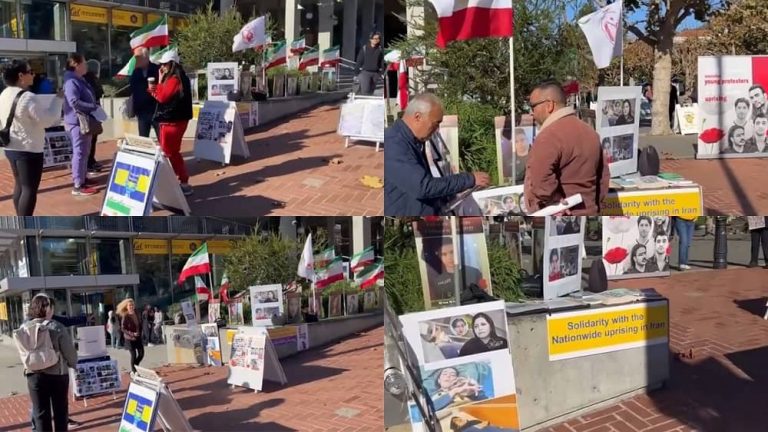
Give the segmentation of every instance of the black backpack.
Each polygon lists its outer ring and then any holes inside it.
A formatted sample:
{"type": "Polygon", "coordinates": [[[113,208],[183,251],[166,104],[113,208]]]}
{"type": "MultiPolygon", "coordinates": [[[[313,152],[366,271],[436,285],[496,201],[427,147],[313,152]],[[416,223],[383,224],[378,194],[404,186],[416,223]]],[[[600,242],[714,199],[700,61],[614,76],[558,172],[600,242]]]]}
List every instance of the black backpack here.
{"type": "Polygon", "coordinates": [[[638,170],[642,176],[658,175],[660,171],[660,159],[657,150],[652,146],[648,146],[640,150],[638,157],[638,170]]]}
{"type": "Polygon", "coordinates": [[[0,147],[6,147],[10,144],[11,140],[10,135],[10,130],[14,119],[18,101],[23,94],[26,93],[26,90],[21,90],[15,97],[8,117],[4,127],[0,132],[0,147]]]}

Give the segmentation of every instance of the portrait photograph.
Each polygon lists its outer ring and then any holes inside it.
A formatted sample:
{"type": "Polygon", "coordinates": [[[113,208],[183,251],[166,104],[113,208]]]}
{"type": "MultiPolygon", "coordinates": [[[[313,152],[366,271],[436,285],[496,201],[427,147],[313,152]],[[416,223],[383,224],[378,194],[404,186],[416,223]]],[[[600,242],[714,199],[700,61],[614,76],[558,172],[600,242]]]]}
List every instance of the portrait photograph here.
{"type": "Polygon", "coordinates": [[[335,317],[342,316],[343,314],[341,302],[342,298],[342,294],[333,294],[329,296],[329,317],[335,317]]]}
{"type": "Polygon", "coordinates": [[[524,189],[524,185],[509,186],[494,188],[473,192],[472,196],[484,216],[517,215],[524,215],[526,211],[523,198],[524,189]],[[507,204],[505,205],[505,199],[507,199],[507,204]],[[508,197],[512,197],[511,201],[508,197]]]}
{"type": "Polygon", "coordinates": [[[575,216],[550,216],[552,222],[550,226],[550,236],[558,236],[580,234],[581,232],[581,225],[579,217],[575,216]]]}
{"type": "Polygon", "coordinates": [[[346,307],[347,315],[353,315],[358,313],[358,294],[351,294],[346,296],[346,307]]]}
{"type": "Polygon", "coordinates": [[[491,351],[508,349],[506,322],[506,312],[502,310],[496,310],[471,314],[445,317],[418,322],[423,357],[427,363],[467,356],[491,351]]]}
{"type": "Polygon", "coordinates": [[[623,279],[641,277],[654,277],[670,275],[669,263],[671,224],[669,217],[657,216],[615,216],[601,218],[602,224],[603,261],[605,266],[608,279],[623,279]]]}
{"type": "Polygon", "coordinates": [[[422,384],[431,399],[436,411],[444,410],[494,397],[493,373],[490,361],[471,361],[464,363],[460,363],[432,370],[421,369],[422,384]]]}

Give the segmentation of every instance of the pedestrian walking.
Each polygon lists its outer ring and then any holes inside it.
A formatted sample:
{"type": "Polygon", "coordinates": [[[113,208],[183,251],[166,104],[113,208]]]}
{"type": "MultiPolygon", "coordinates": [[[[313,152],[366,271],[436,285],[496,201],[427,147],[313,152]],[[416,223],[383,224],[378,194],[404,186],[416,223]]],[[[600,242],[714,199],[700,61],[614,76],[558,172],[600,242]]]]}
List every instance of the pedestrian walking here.
{"type": "Polygon", "coordinates": [[[13,203],[17,216],[33,216],[44,165],[44,152],[45,128],[52,127],[61,121],[61,113],[63,102],[63,93],[61,93],[49,103],[42,100],[29,91],[35,76],[30,66],[25,60],[13,60],[3,69],[3,80],[7,86],[0,94],[0,129],[8,129],[9,133],[4,153],[9,162],[14,179],[13,203]]]}
{"type": "Polygon", "coordinates": [[[67,61],[67,71],[64,77],[64,91],[65,95],[64,112],[64,120],[65,128],[71,138],[73,150],[72,161],[72,175],[74,186],[71,194],[80,196],[93,195],[99,192],[87,178],[87,162],[90,152],[93,136],[101,132],[101,124],[93,117],[93,113],[99,108],[94,91],[84,78],[87,71],[87,64],[84,57],[80,54],[75,53],[70,55],[67,61]]]}
{"type": "Polygon", "coordinates": [[[118,348],[120,345],[121,330],[120,329],[120,322],[117,316],[114,311],[110,310],[108,313],[107,330],[110,335],[111,344],[112,348],[118,348]]]}
{"type": "Polygon", "coordinates": [[[142,341],[144,345],[152,346],[152,325],[154,318],[154,314],[151,305],[145,305],[144,309],[141,314],[142,324],[142,341]]]}
{"type": "Polygon", "coordinates": [[[52,300],[44,294],[38,294],[30,302],[27,315],[29,320],[14,332],[14,339],[20,355],[28,385],[29,395],[32,405],[32,422],[34,431],[68,431],[68,410],[69,368],[74,368],[77,363],[77,353],[72,338],[64,326],[53,319],[54,309],[52,300]]]}
{"type": "Polygon", "coordinates": [[[355,72],[360,84],[360,95],[373,95],[379,80],[385,70],[384,55],[381,45],[381,35],[378,31],[370,34],[369,42],[362,47],[357,56],[355,72]]]}
{"type": "Polygon", "coordinates": [[[764,264],[764,268],[768,269],[768,228],[765,227],[768,225],[768,217],[764,216],[747,216],[748,224],[751,236],[751,258],[748,267],[753,268],[759,266],[759,252],[762,245],[764,264]]]}
{"type": "Polygon", "coordinates": [[[154,307],[154,332],[156,343],[160,344],[164,343],[163,330],[162,328],[163,324],[163,313],[158,307],[154,307]]]}
{"type": "Polygon", "coordinates": [[[138,366],[144,357],[144,346],[142,340],[142,335],[143,325],[141,316],[136,311],[134,299],[129,298],[122,301],[117,308],[117,313],[122,319],[121,330],[125,341],[125,345],[130,353],[132,374],[136,372],[136,366],[138,366]]]}
{"type": "Polygon", "coordinates": [[[689,270],[689,251],[693,236],[695,225],[696,216],[679,216],[674,218],[674,224],[675,230],[679,239],[679,249],[678,253],[679,269],[680,271],[689,270]]]}

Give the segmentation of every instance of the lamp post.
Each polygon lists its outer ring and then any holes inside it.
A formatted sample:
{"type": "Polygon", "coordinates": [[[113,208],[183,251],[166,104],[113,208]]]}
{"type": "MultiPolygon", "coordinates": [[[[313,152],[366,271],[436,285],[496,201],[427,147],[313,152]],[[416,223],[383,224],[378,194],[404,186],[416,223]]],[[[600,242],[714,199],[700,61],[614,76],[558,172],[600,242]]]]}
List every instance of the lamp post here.
{"type": "Polygon", "coordinates": [[[715,223],[715,230],[714,234],[715,236],[713,264],[713,269],[723,269],[727,268],[727,216],[716,216],[715,223]]]}

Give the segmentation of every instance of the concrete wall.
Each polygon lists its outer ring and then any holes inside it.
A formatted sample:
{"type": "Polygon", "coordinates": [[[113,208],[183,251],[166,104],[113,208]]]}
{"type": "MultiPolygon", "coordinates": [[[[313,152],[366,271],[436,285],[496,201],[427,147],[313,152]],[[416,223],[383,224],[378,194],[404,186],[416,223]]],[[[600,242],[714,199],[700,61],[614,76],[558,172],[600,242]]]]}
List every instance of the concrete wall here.
{"type": "Polygon", "coordinates": [[[519,316],[508,315],[508,325],[522,428],[535,430],[568,417],[572,417],[579,411],[646,388],[659,388],[670,376],[670,356],[668,343],[557,361],[549,361],[548,353],[547,314],[519,316]]]}

